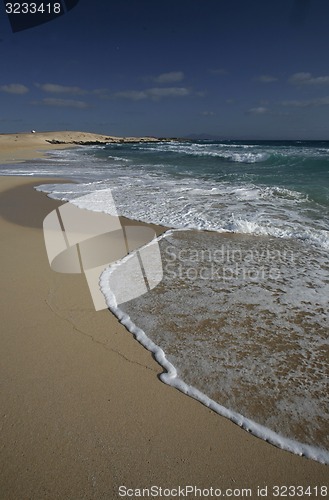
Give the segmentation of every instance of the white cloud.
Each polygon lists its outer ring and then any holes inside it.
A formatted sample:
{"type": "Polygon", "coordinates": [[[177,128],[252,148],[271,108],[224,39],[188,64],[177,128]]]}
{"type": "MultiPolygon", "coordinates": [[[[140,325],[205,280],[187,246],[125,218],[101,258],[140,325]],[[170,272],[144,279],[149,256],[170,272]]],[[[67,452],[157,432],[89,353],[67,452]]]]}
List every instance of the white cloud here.
{"type": "Polygon", "coordinates": [[[84,109],[89,107],[88,103],[81,101],[69,99],[53,98],[45,98],[40,101],[35,101],[34,104],[41,104],[49,106],[62,107],[69,107],[81,109],[84,109]]]}
{"type": "Polygon", "coordinates": [[[292,84],[297,85],[329,85],[329,76],[323,76],[313,77],[311,73],[307,72],[300,72],[294,74],[289,78],[289,82],[292,84]]]}
{"type": "Polygon", "coordinates": [[[271,83],[279,80],[275,77],[270,75],[262,75],[258,77],[257,76],[256,81],[263,83],[271,83]]]}
{"type": "Polygon", "coordinates": [[[116,92],[114,95],[115,98],[119,98],[128,99],[136,101],[148,98],[145,92],[146,91],[127,90],[129,91],[126,91],[116,92]]]}
{"type": "Polygon", "coordinates": [[[247,114],[251,114],[262,115],[268,113],[269,113],[269,109],[265,107],[261,106],[253,108],[252,108],[247,111],[247,114]]]}
{"type": "Polygon", "coordinates": [[[110,90],[107,88],[99,88],[97,89],[93,89],[91,93],[97,96],[102,99],[105,99],[110,97],[110,90]]]}
{"type": "Polygon", "coordinates": [[[181,71],[176,71],[174,72],[169,72],[161,74],[156,77],[153,78],[153,81],[157,83],[164,84],[178,82],[182,81],[184,78],[184,73],[181,71]]]}
{"type": "Polygon", "coordinates": [[[290,100],[284,101],[283,100],[282,105],[286,106],[299,107],[303,108],[304,107],[315,107],[320,106],[329,105],[329,96],[324,97],[306,100],[290,100]]]}
{"type": "Polygon", "coordinates": [[[49,93],[60,94],[64,94],[64,93],[68,94],[81,95],[86,93],[86,91],[77,86],[67,86],[56,84],[49,83],[43,84],[38,84],[37,82],[36,87],[37,87],[43,91],[49,93]]]}
{"type": "Polygon", "coordinates": [[[289,79],[289,82],[293,84],[298,84],[305,83],[305,81],[307,81],[312,77],[310,73],[302,72],[301,72],[293,74],[289,79]]]}
{"type": "Polygon", "coordinates": [[[20,84],[16,84],[12,83],[13,84],[4,85],[0,86],[0,91],[6,92],[8,93],[17,94],[21,95],[26,93],[30,91],[29,90],[25,85],[20,84]]]}
{"type": "Polygon", "coordinates": [[[159,100],[166,97],[183,97],[188,95],[192,92],[190,90],[184,87],[176,87],[160,88],[156,87],[143,90],[131,90],[118,92],[113,95],[116,98],[121,98],[128,99],[136,101],[146,99],[159,100]]]}
{"type": "Polygon", "coordinates": [[[200,113],[202,116],[213,116],[216,114],[212,111],[204,111],[200,113]]]}
{"type": "Polygon", "coordinates": [[[189,89],[188,89],[184,87],[171,87],[167,88],[153,88],[149,89],[146,91],[148,95],[152,98],[158,99],[164,97],[181,97],[189,95],[190,93],[189,89]]]}

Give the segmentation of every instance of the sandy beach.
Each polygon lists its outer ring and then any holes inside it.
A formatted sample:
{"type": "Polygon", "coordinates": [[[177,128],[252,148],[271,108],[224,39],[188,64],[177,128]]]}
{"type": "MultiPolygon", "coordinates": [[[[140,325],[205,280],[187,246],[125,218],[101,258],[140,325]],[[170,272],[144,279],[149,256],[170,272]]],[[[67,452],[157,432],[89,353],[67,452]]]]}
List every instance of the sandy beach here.
{"type": "Polygon", "coordinates": [[[107,136],[93,133],[70,131],[60,131],[58,132],[44,132],[8,134],[0,134],[0,163],[12,163],[41,157],[45,151],[50,151],[53,149],[61,149],[71,147],[77,147],[78,145],[116,143],[127,142],[158,141],[158,139],[151,137],[125,137],[107,136]]]}
{"type": "MultiPolygon", "coordinates": [[[[59,203],[34,190],[32,186],[56,180],[47,178],[0,177],[1,253],[2,284],[1,289],[1,411],[2,443],[0,485],[1,498],[5,500],[30,499],[117,499],[126,496],[148,498],[131,490],[154,487],[173,490],[171,494],[157,494],[158,498],[179,497],[179,487],[191,486],[200,489],[189,494],[188,498],[203,498],[209,495],[197,491],[214,489],[226,496],[255,498],[261,496],[278,497],[276,486],[311,487],[312,494],[298,498],[320,498],[320,487],[327,484],[328,466],[281,450],[251,435],[194,400],[159,381],[161,367],[108,310],[95,311],[83,275],[58,274],[50,270],[44,244],[42,225],[44,219],[59,203]]],[[[59,133],[0,135],[0,163],[36,158],[44,151],[62,146],[57,144],[50,145],[47,140],[64,140],[63,147],[70,147],[69,141],[100,140],[93,137],[63,136],[59,133]]]]}

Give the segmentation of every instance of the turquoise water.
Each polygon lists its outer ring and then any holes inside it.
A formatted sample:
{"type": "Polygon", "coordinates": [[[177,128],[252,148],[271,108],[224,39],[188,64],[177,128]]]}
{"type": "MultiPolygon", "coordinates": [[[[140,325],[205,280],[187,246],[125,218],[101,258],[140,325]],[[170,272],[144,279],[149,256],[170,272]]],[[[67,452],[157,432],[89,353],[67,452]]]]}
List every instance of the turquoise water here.
{"type": "Polygon", "coordinates": [[[144,170],[150,173],[154,173],[158,170],[178,178],[188,177],[217,182],[252,184],[271,187],[280,187],[303,193],[315,202],[329,206],[329,141],[289,141],[251,142],[247,141],[211,142],[200,141],[191,143],[166,143],[158,145],[112,145],[96,152],[94,156],[103,159],[112,152],[116,160],[123,158],[134,164],[142,165],[144,170]]]}
{"type": "MultiPolygon", "coordinates": [[[[95,190],[110,188],[120,213],[128,217],[176,228],[191,228],[233,232],[243,234],[265,235],[296,239],[329,249],[329,142],[211,142],[201,141],[197,142],[169,142],[141,144],[116,144],[53,152],[48,160],[30,164],[30,174],[63,175],[80,181],[79,187],[66,186],[46,188],[51,190],[51,196],[68,200],[95,190]]],[[[26,164],[13,171],[19,173],[28,168],[26,164]]]]}

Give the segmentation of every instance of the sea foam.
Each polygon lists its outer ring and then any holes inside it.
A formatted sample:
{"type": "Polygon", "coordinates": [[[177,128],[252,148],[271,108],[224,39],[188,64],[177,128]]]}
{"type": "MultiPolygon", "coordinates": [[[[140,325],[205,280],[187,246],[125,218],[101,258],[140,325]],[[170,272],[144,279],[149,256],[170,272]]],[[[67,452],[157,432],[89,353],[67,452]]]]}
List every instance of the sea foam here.
{"type": "MultiPolygon", "coordinates": [[[[299,441],[282,432],[277,432],[271,428],[271,418],[268,426],[261,423],[254,418],[250,418],[243,412],[221,403],[218,399],[214,399],[209,395],[212,391],[202,390],[194,384],[189,382],[189,374],[195,372],[195,380],[199,380],[201,376],[195,360],[191,359],[189,364],[188,357],[194,355],[192,350],[197,349],[195,356],[202,361],[201,365],[205,363],[207,368],[207,361],[212,355],[210,351],[206,356],[204,352],[205,339],[209,334],[202,340],[199,334],[200,340],[193,344],[192,336],[188,335],[182,346],[182,350],[180,354],[175,354],[177,347],[182,341],[179,336],[173,338],[174,347],[170,347],[170,338],[171,334],[168,330],[166,334],[160,332],[156,338],[160,339],[160,343],[154,340],[154,329],[161,329],[161,326],[167,322],[172,323],[171,330],[177,328],[180,320],[178,318],[183,311],[179,311],[180,307],[176,295],[174,298],[170,296],[172,289],[168,289],[168,285],[158,291],[161,306],[158,313],[155,300],[148,293],[144,304],[143,300],[137,301],[135,307],[129,303],[118,306],[115,296],[109,287],[110,277],[115,273],[120,273],[120,267],[124,266],[133,256],[129,255],[122,260],[113,264],[106,270],[103,273],[100,280],[100,286],[110,309],[143,346],[152,352],[155,358],[159,363],[163,367],[164,371],[161,375],[161,380],[166,383],[178,389],[182,392],[196,399],[219,414],[229,419],[254,435],[269,442],[274,445],[296,454],[305,456],[323,463],[329,463],[329,452],[320,446],[299,441]],[[170,350],[175,349],[168,359],[167,348],[170,350]],[[178,360],[178,369],[175,363],[171,359],[178,360]],[[168,302],[163,298],[168,295],[168,302]],[[143,315],[145,319],[144,323],[141,319],[143,315]],[[173,307],[174,309],[167,309],[167,307],[173,307]],[[141,309],[141,304],[146,307],[141,309]],[[163,349],[163,345],[168,347],[163,349]],[[149,313],[153,310],[154,314],[149,313]],[[156,322],[153,321],[156,316],[156,322]],[[140,325],[144,325],[143,329],[140,325]]],[[[302,252],[299,256],[290,276],[285,285],[285,277],[282,277],[281,282],[272,283],[273,291],[271,292],[275,300],[275,285],[278,289],[286,288],[286,292],[281,297],[282,303],[282,307],[298,307],[303,301],[306,305],[312,301],[320,307],[325,308],[328,306],[326,299],[328,291],[323,289],[321,294],[314,294],[314,289],[307,289],[307,283],[303,285],[303,279],[298,285],[298,278],[293,278],[295,270],[302,265],[306,265],[307,259],[307,254],[302,252]],[[293,282],[297,290],[290,289],[293,282]],[[300,294],[303,286],[304,294],[300,294]],[[299,290],[299,294],[294,292],[299,290]]],[[[277,404],[279,415],[278,420],[282,411],[282,418],[285,419],[284,415],[292,414],[295,410],[294,404],[305,414],[297,418],[310,418],[309,426],[316,422],[316,417],[313,413],[314,409],[314,401],[305,406],[307,400],[304,398],[303,402],[297,400],[298,390],[294,391],[294,384],[304,384],[303,379],[303,374],[304,366],[302,360],[306,354],[309,348],[307,342],[318,342],[320,350],[324,340],[314,337],[309,340],[299,330],[298,322],[294,327],[297,336],[300,335],[300,356],[302,356],[300,366],[296,365],[294,369],[301,370],[299,375],[295,374],[295,382],[291,379],[289,392],[296,400],[295,404],[292,400],[286,402],[283,396],[277,404]],[[283,406],[288,403],[288,407],[283,406]]],[[[273,313],[281,324],[283,329],[288,328],[290,332],[291,325],[289,317],[282,317],[282,311],[270,311],[271,305],[267,303],[264,294],[269,283],[263,283],[263,297],[258,294],[256,294],[254,304],[251,291],[246,290],[246,297],[249,304],[246,310],[253,304],[261,308],[264,301],[263,307],[269,311],[266,313],[270,318],[273,313]]],[[[195,236],[193,231],[189,232],[177,230],[172,230],[167,232],[158,238],[159,243],[168,241],[172,244],[178,241],[185,244],[181,248],[186,248],[186,234],[190,235],[188,241],[191,242],[195,236]]],[[[199,324],[199,333],[201,333],[202,327],[202,323],[206,324],[213,321],[211,312],[212,306],[212,302],[207,295],[204,300],[206,307],[203,318],[199,324]]],[[[235,360],[237,366],[243,377],[240,382],[247,378],[248,380],[248,373],[244,371],[244,365],[247,370],[250,368],[257,369],[257,361],[255,366],[247,357],[245,364],[243,358],[235,360]]],[[[320,268],[318,274],[314,274],[313,279],[309,277],[315,287],[319,290],[326,285],[322,279],[323,278],[320,268]]],[[[313,391],[318,384],[320,392],[324,390],[322,386],[324,382],[320,369],[319,374],[311,385],[313,391]]],[[[226,309],[226,305],[222,305],[223,310],[218,312],[218,325],[221,326],[221,316],[225,317],[230,309],[226,309]]],[[[242,281],[236,284],[236,293],[240,293],[240,302],[242,297],[240,291],[248,284],[242,281]]],[[[227,388],[229,396],[235,393],[236,388],[232,379],[227,388]]],[[[237,344],[231,344],[233,337],[230,342],[230,350],[233,351],[239,356],[239,349],[237,344]]],[[[201,306],[196,308],[197,301],[193,306],[193,317],[198,315],[201,306]]],[[[306,309],[304,313],[308,315],[312,326],[312,308],[306,309]]],[[[286,254],[281,253],[281,260],[290,259],[289,248],[286,254]]],[[[212,378],[209,371],[205,387],[210,387],[212,378]]],[[[267,360],[269,366],[273,365],[275,352],[270,350],[272,354],[272,359],[267,360]]],[[[257,394],[257,392],[251,396],[256,404],[257,397],[261,398],[264,394],[257,394]]],[[[187,285],[182,285],[182,281],[176,280],[176,284],[171,283],[172,286],[183,287],[187,285]]],[[[254,370],[252,376],[257,386],[257,376],[254,370]]],[[[324,314],[322,320],[324,329],[326,326],[326,317],[324,314]]],[[[286,262],[281,264],[283,268],[289,267],[290,263],[286,262]]],[[[286,347],[288,354],[291,346],[288,340],[286,347]]],[[[241,321],[244,322],[249,320],[243,318],[243,308],[239,314],[242,312],[241,321]]],[[[265,395],[267,387],[263,380],[263,390],[265,395]]],[[[278,368],[282,362],[285,367],[285,362],[278,359],[278,368]]],[[[273,253],[273,240],[269,247],[273,253]]],[[[261,285],[257,283],[252,282],[251,286],[261,285]]],[[[203,293],[201,289],[198,292],[202,298],[203,293]]],[[[190,297],[192,292],[190,289],[187,296],[190,297]]],[[[302,388],[301,394],[304,394],[305,388],[302,388]]],[[[273,308],[277,307],[274,299],[273,308]]],[[[251,338],[251,342],[256,342],[256,339],[251,338]]],[[[262,366],[266,361],[262,360],[261,362],[262,366]]],[[[270,328],[275,328],[275,326],[267,326],[270,328]]],[[[187,317],[182,317],[185,322],[187,317]]],[[[236,324],[233,328],[239,328],[236,324]]],[[[318,319],[314,318],[317,324],[318,319]]],[[[185,298],[185,302],[190,300],[185,298]]],[[[295,415],[298,416],[298,410],[295,415]]],[[[189,307],[187,303],[185,307],[189,307]]],[[[321,415],[320,404],[319,409],[321,415]]]]}

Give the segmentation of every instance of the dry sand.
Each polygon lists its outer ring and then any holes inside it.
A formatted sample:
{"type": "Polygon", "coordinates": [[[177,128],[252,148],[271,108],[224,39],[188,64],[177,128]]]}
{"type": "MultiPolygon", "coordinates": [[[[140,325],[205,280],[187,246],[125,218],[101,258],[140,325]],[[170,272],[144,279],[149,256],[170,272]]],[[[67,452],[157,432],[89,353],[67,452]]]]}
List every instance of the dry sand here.
{"type": "Polygon", "coordinates": [[[120,499],[118,487],[122,485],[132,488],[157,486],[165,488],[192,485],[202,488],[251,488],[253,498],[257,498],[257,487],[269,487],[267,498],[274,498],[271,489],[273,485],[302,485],[315,487],[326,484],[329,467],[281,450],[249,434],[199,403],[161,382],[158,377],[161,370],[148,351],[141,347],[108,310],[94,312],[85,278],[81,275],[57,274],[50,270],[44,246],[42,227],[43,218],[60,204],[33,190],[33,186],[46,180],[0,176],[1,272],[1,334],[0,357],[2,447],[1,451],[0,496],[3,500],[16,499],[120,499]]]}
{"type": "Polygon", "coordinates": [[[17,134],[0,134],[0,163],[11,163],[41,157],[45,151],[49,151],[53,149],[60,149],[79,145],[95,143],[104,144],[111,142],[117,143],[122,142],[159,141],[160,140],[152,137],[124,137],[108,136],[84,132],[68,131],[61,131],[57,132],[48,132],[17,134]]]}

